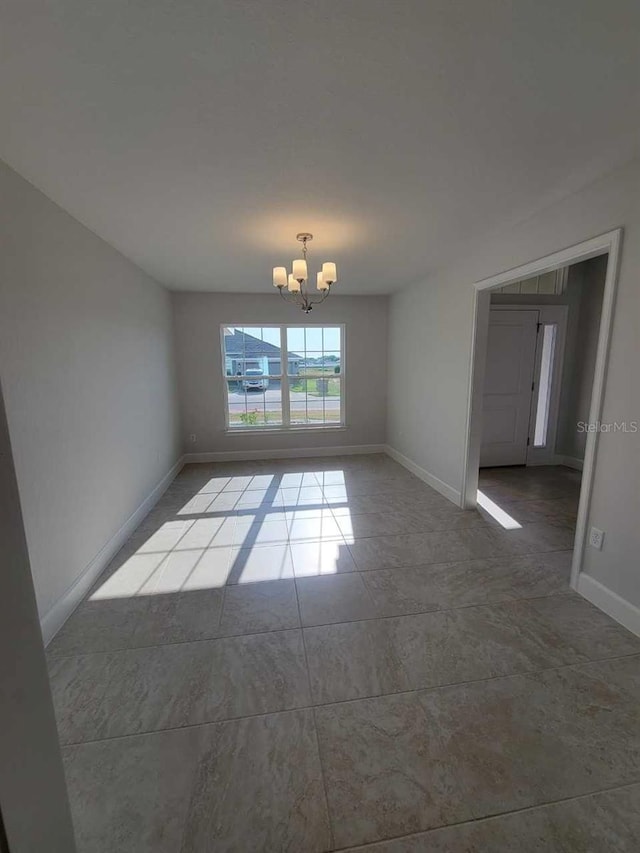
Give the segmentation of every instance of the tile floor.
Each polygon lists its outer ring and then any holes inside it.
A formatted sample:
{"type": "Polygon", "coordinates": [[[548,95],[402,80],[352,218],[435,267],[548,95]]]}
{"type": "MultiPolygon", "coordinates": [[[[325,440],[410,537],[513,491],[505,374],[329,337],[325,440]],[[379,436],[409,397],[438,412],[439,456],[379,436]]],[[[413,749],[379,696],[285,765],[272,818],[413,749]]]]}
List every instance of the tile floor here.
{"type": "Polygon", "coordinates": [[[371,456],[187,466],[48,648],[51,679],[80,853],[162,853],[365,850],[386,853],[505,851],[636,851],[640,834],[640,641],[567,588],[580,476],[568,469],[495,469],[482,472],[481,491],[511,519],[506,529],[487,512],[461,511],[387,457],[371,456]]]}

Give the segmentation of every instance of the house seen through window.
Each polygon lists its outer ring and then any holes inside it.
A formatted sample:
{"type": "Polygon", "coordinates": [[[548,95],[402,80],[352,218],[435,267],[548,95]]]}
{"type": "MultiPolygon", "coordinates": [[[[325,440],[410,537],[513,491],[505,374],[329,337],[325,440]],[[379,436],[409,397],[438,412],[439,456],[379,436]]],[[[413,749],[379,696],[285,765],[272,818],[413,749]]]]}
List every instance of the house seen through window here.
{"type": "Polygon", "coordinates": [[[344,422],[344,326],[300,326],[296,325],[262,326],[225,326],[221,327],[222,356],[228,429],[240,431],[269,428],[276,429],[341,426],[344,422]]]}

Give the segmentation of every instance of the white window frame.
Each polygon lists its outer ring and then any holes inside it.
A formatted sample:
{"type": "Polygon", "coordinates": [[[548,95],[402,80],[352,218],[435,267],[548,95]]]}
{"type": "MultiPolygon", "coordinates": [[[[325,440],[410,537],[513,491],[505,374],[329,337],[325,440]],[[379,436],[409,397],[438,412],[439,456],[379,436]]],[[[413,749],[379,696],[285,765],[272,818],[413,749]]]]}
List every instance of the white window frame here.
{"type": "Polygon", "coordinates": [[[345,323],[277,323],[263,322],[253,323],[245,321],[241,323],[220,323],[220,349],[223,386],[225,421],[225,431],[234,435],[251,434],[258,432],[286,432],[346,429],[346,344],[345,323]],[[275,425],[263,424],[248,426],[232,426],[229,421],[229,379],[243,380],[247,375],[229,377],[226,373],[224,330],[228,328],[267,328],[280,330],[280,350],[281,374],[270,376],[269,379],[279,380],[281,384],[282,424],[275,425]],[[290,386],[288,370],[288,351],[287,330],[297,328],[321,328],[328,327],[340,329],[340,421],[327,424],[290,424],[290,386]]]}

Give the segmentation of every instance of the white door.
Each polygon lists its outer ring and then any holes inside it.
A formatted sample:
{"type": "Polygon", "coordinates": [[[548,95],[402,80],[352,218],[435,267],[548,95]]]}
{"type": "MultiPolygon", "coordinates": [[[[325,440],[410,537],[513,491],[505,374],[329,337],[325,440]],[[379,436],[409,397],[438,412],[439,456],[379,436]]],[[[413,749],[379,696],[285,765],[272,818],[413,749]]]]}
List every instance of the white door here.
{"type": "Polygon", "coordinates": [[[482,436],[480,459],[480,467],[525,464],[527,457],[527,447],[535,363],[538,310],[491,310],[490,315],[483,403],[482,436]]]}

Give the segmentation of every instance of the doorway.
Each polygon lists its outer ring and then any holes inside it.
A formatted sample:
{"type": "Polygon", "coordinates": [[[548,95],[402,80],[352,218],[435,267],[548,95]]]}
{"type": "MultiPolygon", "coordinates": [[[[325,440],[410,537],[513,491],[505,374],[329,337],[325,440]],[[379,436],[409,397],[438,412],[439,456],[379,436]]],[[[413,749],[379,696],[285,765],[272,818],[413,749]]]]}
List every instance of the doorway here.
{"type": "Polygon", "coordinates": [[[490,309],[482,408],[482,434],[480,452],[480,467],[554,464],[559,406],[563,375],[564,352],[569,305],[538,304],[528,300],[518,304],[495,304],[493,295],[490,309]]]}
{"type": "MultiPolygon", "coordinates": [[[[539,327],[541,311],[549,308],[548,299],[540,300],[541,305],[498,306],[491,294],[509,296],[508,288],[535,277],[540,277],[593,258],[605,256],[603,291],[588,394],[588,422],[596,422],[601,414],[622,230],[618,229],[476,283],[475,288],[474,323],[468,407],[465,464],[463,476],[463,507],[476,507],[479,502],[478,490],[481,460],[494,466],[491,470],[506,473],[508,466],[519,465],[522,472],[539,465],[570,466],[571,457],[558,452],[558,434],[562,427],[560,394],[557,372],[561,370],[564,354],[562,323],[554,321],[545,323],[552,328],[546,332],[539,327]],[[511,354],[511,363],[498,371],[495,364],[501,350],[511,354]],[[483,435],[484,423],[488,425],[486,440],[483,435]],[[502,410],[497,398],[503,393],[502,410]],[[484,420],[486,400],[488,417],[484,420]]],[[[572,471],[582,469],[577,509],[571,585],[576,586],[582,561],[598,434],[587,430],[583,437],[583,457],[572,471]]]]}

